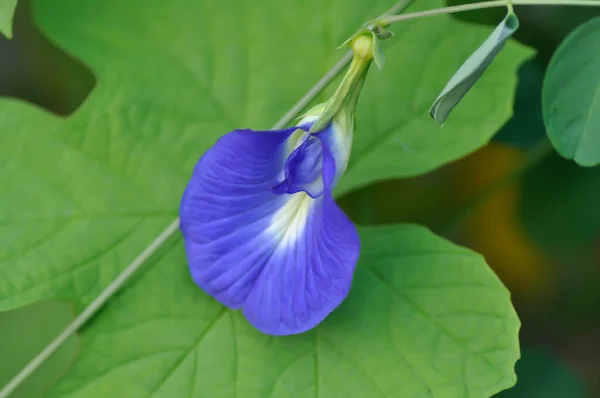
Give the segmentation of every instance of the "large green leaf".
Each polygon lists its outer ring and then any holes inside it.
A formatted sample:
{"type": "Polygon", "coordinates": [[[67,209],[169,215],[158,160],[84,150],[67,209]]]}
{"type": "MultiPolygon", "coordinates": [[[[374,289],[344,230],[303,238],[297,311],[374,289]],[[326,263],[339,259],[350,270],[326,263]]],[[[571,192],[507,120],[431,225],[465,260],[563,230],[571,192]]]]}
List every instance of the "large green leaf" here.
{"type": "MultiPolygon", "coordinates": [[[[386,1],[361,0],[348,7],[345,2],[332,3],[327,12],[313,12],[323,6],[319,0],[297,2],[224,0],[219,2],[184,0],[161,2],[106,0],[101,2],[70,0],[39,0],[34,3],[34,17],[53,40],[94,68],[99,82],[83,106],[69,119],[61,119],[19,101],[0,99],[0,120],[3,126],[0,153],[0,237],[0,268],[4,276],[0,281],[0,310],[51,297],[70,298],[81,309],[176,216],[180,196],[196,160],[220,135],[237,127],[267,128],[333,64],[338,55],[331,50],[361,22],[389,7],[386,1]]],[[[515,68],[527,51],[510,43],[464,103],[443,130],[429,120],[426,109],[439,88],[469,50],[490,33],[488,29],[459,24],[447,16],[402,24],[388,51],[389,66],[383,74],[373,69],[359,106],[355,147],[349,168],[339,187],[340,193],[377,179],[422,173],[482,146],[510,113],[515,68]]],[[[442,0],[419,1],[421,7],[441,6],[442,0]]]]}
{"type": "Polygon", "coordinates": [[[513,365],[519,355],[517,340],[519,321],[511,306],[508,292],[479,255],[437,237],[423,227],[406,225],[361,229],[363,249],[350,297],[317,329],[300,335],[274,338],[264,335],[252,328],[237,311],[226,310],[211,298],[199,292],[184,268],[175,266],[185,262],[183,248],[178,243],[140,279],[112,302],[83,334],[82,353],[65,379],[56,386],[49,397],[106,397],[117,391],[123,397],[295,397],[397,397],[406,398],[439,397],[487,397],[515,383],[513,365]]]}
{"type": "Polygon", "coordinates": [[[563,159],[557,154],[552,154],[538,165],[525,177],[520,208],[521,217],[527,230],[535,240],[549,250],[558,250],[578,247],[593,243],[600,235],[600,171],[600,166],[589,168],[583,168],[570,161],[563,159]]]}
{"type": "Polygon", "coordinates": [[[0,33],[8,38],[12,38],[12,24],[14,12],[17,4],[17,0],[0,0],[0,33]]]}
{"type": "Polygon", "coordinates": [[[543,93],[543,107],[544,119],[549,136],[553,144],[559,153],[568,159],[573,159],[582,166],[591,166],[600,164],[600,16],[584,24],[574,31],[561,45],[553,57],[544,82],[543,93]]]}

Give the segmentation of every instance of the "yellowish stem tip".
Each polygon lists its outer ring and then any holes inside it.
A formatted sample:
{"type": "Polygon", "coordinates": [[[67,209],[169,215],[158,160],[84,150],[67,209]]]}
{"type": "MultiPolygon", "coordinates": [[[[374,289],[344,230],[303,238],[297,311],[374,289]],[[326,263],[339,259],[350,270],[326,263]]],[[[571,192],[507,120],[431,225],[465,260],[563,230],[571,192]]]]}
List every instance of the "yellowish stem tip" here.
{"type": "Polygon", "coordinates": [[[373,38],[369,35],[360,35],[351,40],[351,47],[355,57],[365,60],[369,61],[373,59],[374,55],[374,47],[373,38]]]}

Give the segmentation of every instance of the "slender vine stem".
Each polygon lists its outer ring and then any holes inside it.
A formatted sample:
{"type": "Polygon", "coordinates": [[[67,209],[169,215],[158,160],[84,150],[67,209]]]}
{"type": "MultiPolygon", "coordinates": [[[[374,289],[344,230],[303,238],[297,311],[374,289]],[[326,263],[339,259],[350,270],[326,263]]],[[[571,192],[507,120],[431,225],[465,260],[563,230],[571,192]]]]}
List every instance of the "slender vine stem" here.
{"type": "Polygon", "coordinates": [[[600,6],[600,0],[511,0],[495,0],[489,1],[446,7],[409,13],[381,18],[379,20],[387,24],[391,24],[396,22],[444,14],[448,14],[490,8],[507,6],[512,5],[553,5],[576,6],[600,6]]]}
{"type": "MultiPolygon", "coordinates": [[[[505,6],[508,4],[508,0],[493,0],[495,1],[490,1],[468,4],[440,8],[421,11],[386,17],[382,19],[387,23],[390,24],[397,22],[413,19],[421,18],[444,14],[448,14],[481,9],[505,6]]],[[[517,4],[514,0],[512,4],[517,4]]]]}

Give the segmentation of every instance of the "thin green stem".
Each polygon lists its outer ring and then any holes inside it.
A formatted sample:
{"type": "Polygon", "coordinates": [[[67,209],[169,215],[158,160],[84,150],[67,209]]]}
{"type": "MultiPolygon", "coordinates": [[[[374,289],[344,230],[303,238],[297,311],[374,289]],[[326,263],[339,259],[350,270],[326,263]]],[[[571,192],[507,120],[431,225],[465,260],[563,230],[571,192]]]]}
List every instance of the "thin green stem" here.
{"type": "Polygon", "coordinates": [[[600,6],[600,0],[511,0],[495,0],[483,2],[460,5],[428,10],[381,18],[378,20],[386,24],[390,24],[401,21],[421,18],[438,15],[456,13],[475,10],[513,5],[547,5],[582,6],[600,6]]]}
{"type": "Polygon", "coordinates": [[[497,7],[505,6],[508,4],[507,0],[496,0],[484,2],[460,5],[428,10],[421,11],[383,18],[382,21],[387,24],[391,24],[396,22],[413,19],[421,18],[438,15],[455,13],[474,10],[497,7]]]}
{"type": "MultiPolygon", "coordinates": [[[[0,392],[0,398],[6,398],[12,393],[48,359],[59,348],[86,323],[90,320],[93,316],[136,272],[161,246],[179,230],[180,219],[176,218],[166,228],[140,255],[136,257],[98,297],[82,311],[72,323],[66,328],[16,375],[0,392]]],[[[273,130],[282,128],[288,124],[322,91],[327,87],[348,64],[352,58],[352,50],[348,52],[272,127],[273,130]]],[[[397,4],[380,17],[404,11],[415,0],[400,0],[397,4]]]]}

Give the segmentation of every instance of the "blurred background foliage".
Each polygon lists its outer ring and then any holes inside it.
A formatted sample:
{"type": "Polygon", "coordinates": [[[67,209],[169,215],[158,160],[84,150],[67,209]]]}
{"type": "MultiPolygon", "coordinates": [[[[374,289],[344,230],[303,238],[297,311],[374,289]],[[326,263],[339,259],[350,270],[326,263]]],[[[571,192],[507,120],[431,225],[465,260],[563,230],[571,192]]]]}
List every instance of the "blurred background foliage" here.
{"type": "MultiPolygon", "coordinates": [[[[600,397],[600,278],[600,167],[582,168],[556,155],[547,144],[541,113],[541,85],[549,59],[562,39],[579,24],[600,14],[597,9],[569,7],[519,7],[515,10],[522,21],[516,39],[536,49],[539,54],[521,67],[513,117],[487,146],[459,161],[420,177],[382,182],[348,194],[340,202],[358,224],[381,224],[407,221],[424,224],[434,231],[483,254],[510,290],[523,324],[521,335],[523,358],[517,365],[518,386],[499,395],[503,398],[561,398],[600,397]]],[[[31,22],[29,0],[20,0],[15,17],[13,41],[0,40],[0,95],[23,99],[64,117],[74,113],[94,87],[95,79],[90,70],[49,42],[31,22]]],[[[12,361],[0,361],[0,384],[5,383],[74,317],[67,303],[53,302],[40,303],[0,314],[0,355],[12,361]]],[[[63,372],[77,353],[77,340],[72,338],[14,397],[31,398],[41,396],[44,388],[63,372]]],[[[468,23],[495,25],[504,17],[504,9],[491,9],[454,16],[468,23]]],[[[464,1],[450,0],[450,6],[464,1]]]]}
{"type": "MultiPolygon", "coordinates": [[[[61,332],[64,327],[76,317],[72,305],[58,301],[43,301],[11,311],[0,312],[0,348],[1,358],[11,359],[0,361],[0,385],[4,385],[19,371],[27,364],[29,360],[43,349],[48,343],[52,339],[61,332]]],[[[77,355],[79,347],[78,340],[75,336],[67,340],[64,346],[50,358],[46,364],[26,382],[15,391],[11,398],[33,398],[43,396],[44,390],[66,370],[73,358],[77,355]]]]}

